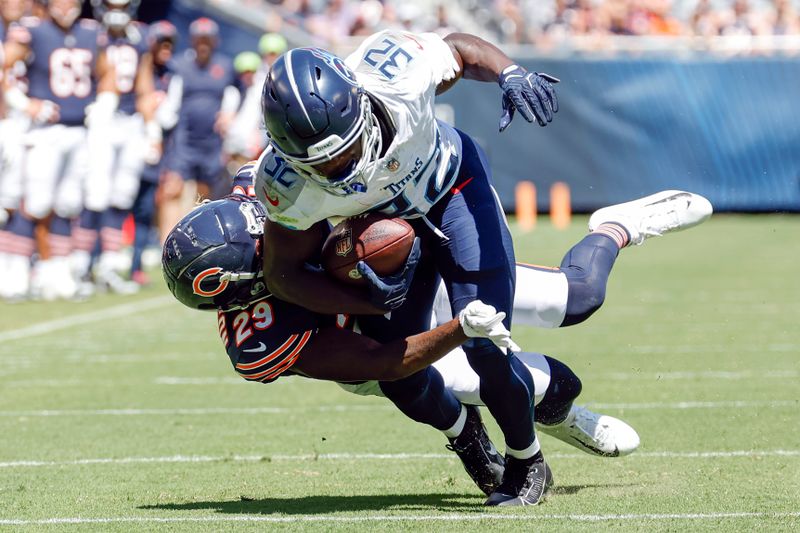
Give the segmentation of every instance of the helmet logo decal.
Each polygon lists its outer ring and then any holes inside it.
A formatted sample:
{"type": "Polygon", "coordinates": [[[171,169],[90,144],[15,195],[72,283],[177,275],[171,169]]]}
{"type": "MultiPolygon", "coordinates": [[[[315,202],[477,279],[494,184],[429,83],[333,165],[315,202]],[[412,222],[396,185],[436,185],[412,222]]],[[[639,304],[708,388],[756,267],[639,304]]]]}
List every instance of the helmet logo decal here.
{"type": "Polygon", "coordinates": [[[223,279],[221,276],[217,283],[217,287],[210,290],[205,290],[201,287],[201,283],[207,278],[220,273],[223,269],[218,267],[214,267],[205,270],[199,273],[194,279],[192,285],[193,292],[199,296],[210,297],[217,295],[224,291],[227,287],[229,282],[228,278],[223,279]]]}
{"type": "Polygon", "coordinates": [[[342,59],[320,48],[304,48],[302,49],[310,51],[312,55],[322,60],[330,66],[346,81],[352,85],[358,86],[356,78],[353,72],[346,65],[342,59]]]}

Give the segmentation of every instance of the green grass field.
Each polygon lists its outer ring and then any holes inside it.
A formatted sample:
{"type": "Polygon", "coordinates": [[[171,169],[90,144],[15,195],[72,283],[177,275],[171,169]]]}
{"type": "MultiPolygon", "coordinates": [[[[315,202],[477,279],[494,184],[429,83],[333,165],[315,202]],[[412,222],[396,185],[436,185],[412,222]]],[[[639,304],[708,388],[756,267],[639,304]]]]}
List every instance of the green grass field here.
{"type": "MultiPolygon", "coordinates": [[[[799,216],[720,216],[697,228],[623,251],[612,275],[605,307],[585,324],[561,330],[514,329],[515,338],[522,346],[558,357],[575,369],[585,385],[581,401],[626,420],[638,430],[643,444],[637,453],[621,459],[598,459],[543,435],[542,444],[558,485],[543,506],[501,511],[488,509],[438,432],[409,422],[383,399],[350,396],[333,384],[286,377],[271,385],[249,384],[234,375],[216,333],[215,316],[183,309],[159,284],[132,298],[102,296],[83,304],[51,303],[0,304],[0,528],[31,530],[164,531],[276,530],[441,531],[610,530],[653,531],[800,531],[800,286],[797,282],[799,216]]],[[[553,265],[584,232],[585,218],[579,218],[568,231],[555,231],[543,221],[535,232],[516,236],[519,260],[553,265]]],[[[496,441],[501,442],[496,426],[490,426],[496,441]]]]}

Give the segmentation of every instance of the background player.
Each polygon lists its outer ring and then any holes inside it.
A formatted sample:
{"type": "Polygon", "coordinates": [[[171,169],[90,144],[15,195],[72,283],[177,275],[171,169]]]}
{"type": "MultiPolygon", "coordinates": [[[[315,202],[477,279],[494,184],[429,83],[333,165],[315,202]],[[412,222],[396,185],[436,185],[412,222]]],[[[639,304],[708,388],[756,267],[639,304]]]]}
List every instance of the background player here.
{"type": "Polygon", "coordinates": [[[34,291],[45,299],[74,297],[78,285],[73,277],[69,257],[71,250],[71,220],[80,213],[81,205],[81,184],[87,173],[88,163],[85,122],[87,106],[97,97],[92,114],[97,118],[111,116],[116,104],[113,70],[107,68],[103,49],[106,43],[105,34],[94,20],[78,19],[81,3],[75,0],[51,0],[48,4],[48,19],[24,18],[6,46],[6,71],[18,61],[27,61],[28,95],[7,86],[7,99],[14,108],[25,111],[32,119],[34,124],[29,134],[30,146],[26,159],[25,174],[24,210],[18,212],[8,227],[18,244],[7,271],[17,282],[14,296],[23,297],[27,293],[31,259],[34,249],[34,227],[38,223],[43,230],[38,245],[39,257],[34,278],[34,291]]]}
{"type": "MultiPolygon", "coordinates": [[[[10,108],[3,97],[0,101],[0,298],[9,297],[18,297],[17,281],[13,278],[5,275],[9,261],[14,262],[9,256],[20,243],[14,235],[6,230],[5,226],[12,214],[18,210],[22,196],[23,174],[24,136],[30,126],[30,117],[22,110],[10,108]]],[[[9,29],[26,14],[30,2],[23,0],[0,0],[0,65],[4,64],[3,42],[7,39],[9,29]]],[[[27,81],[25,77],[25,63],[17,60],[4,77],[0,70],[0,85],[16,86],[22,93],[27,93],[27,81]]]]}
{"type": "MultiPolygon", "coordinates": [[[[270,296],[257,271],[260,266],[263,205],[239,195],[234,195],[198,207],[183,219],[169,235],[164,250],[163,267],[168,286],[175,297],[187,306],[198,309],[217,309],[220,334],[236,371],[245,379],[269,383],[282,375],[297,374],[318,379],[352,382],[356,380],[394,380],[410,375],[442,356],[441,328],[454,328],[454,321],[442,321],[439,329],[407,339],[407,344],[395,342],[379,345],[362,336],[351,334],[355,321],[345,315],[323,316],[270,296]],[[415,352],[427,344],[426,352],[415,352]]],[[[587,452],[603,456],[625,455],[638,447],[638,437],[631,428],[619,420],[594,414],[583,408],[572,408],[572,400],[580,393],[580,381],[564,364],[540,354],[523,354],[526,368],[537,387],[537,421],[548,425],[556,436],[587,452]]],[[[503,462],[498,458],[487,461],[488,443],[477,410],[462,408],[458,423],[444,431],[472,477],[488,494],[500,481],[495,474],[503,462]]],[[[481,404],[478,376],[469,368],[462,350],[457,349],[435,365],[441,369],[450,391],[466,404],[481,404]]],[[[358,394],[382,394],[377,382],[345,384],[344,388],[358,394]]],[[[464,332],[482,315],[466,312],[459,317],[464,332]]],[[[497,314],[494,341],[503,347],[506,332],[497,314]]],[[[419,311],[427,317],[431,310],[419,311]]],[[[481,334],[493,332],[480,329],[481,334]]]]}
{"type": "Polygon", "coordinates": [[[161,140],[161,127],[154,121],[155,105],[153,98],[153,66],[146,39],[146,27],[133,21],[138,3],[130,0],[93,0],[94,16],[101,21],[108,35],[108,42],[105,52],[108,63],[115,70],[115,92],[119,95],[115,114],[93,117],[90,142],[92,163],[87,182],[85,204],[75,233],[77,249],[72,254],[77,277],[89,279],[91,255],[100,236],[100,254],[94,269],[94,281],[101,288],[124,294],[136,292],[139,286],[122,278],[119,272],[126,263],[120,253],[123,243],[122,226],[132,207],[140,185],[140,178],[148,151],[158,157],[161,140]]]}
{"type": "MultiPolygon", "coordinates": [[[[150,153],[145,157],[145,166],[142,172],[138,192],[132,210],[135,228],[130,278],[139,285],[145,285],[150,282],[142,267],[142,253],[150,242],[156,209],[156,194],[163,165],[163,155],[166,151],[165,147],[169,142],[169,131],[161,131],[162,143],[158,146],[149,146],[150,153]]],[[[152,60],[154,91],[156,107],[164,101],[173,70],[172,58],[178,35],[177,28],[166,20],[153,23],[149,28],[147,38],[152,60]]]]}
{"type": "Polygon", "coordinates": [[[227,57],[215,52],[218,43],[219,29],[215,22],[207,18],[201,18],[192,22],[189,29],[191,49],[175,63],[175,72],[170,81],[166,100],[158,110],[159,121],[165,130],[175,127],[159,192],[159,218],[163,239],[184,212],[180,201],[185,181],[196,181],[198,194],[202,198],[207,198],[220,181],[224,169],[222,149],[222,138],[226,133],[241,99],[232,63],[227,57]]]}

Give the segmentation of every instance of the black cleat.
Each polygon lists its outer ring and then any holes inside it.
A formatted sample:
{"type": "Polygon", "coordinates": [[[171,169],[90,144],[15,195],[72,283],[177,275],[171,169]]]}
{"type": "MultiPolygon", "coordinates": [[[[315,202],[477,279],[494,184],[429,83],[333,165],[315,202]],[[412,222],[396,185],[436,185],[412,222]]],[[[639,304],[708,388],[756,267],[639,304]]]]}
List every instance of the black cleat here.
{"type": "Polygon", "coordinates": [[[465,405],[467,416],[464,428],[459,436],[449,440],[450,444],[445,447],[457,454],[469,476],[486,495],[490,495],[500,486],[503,476],[505,465],[505,459],[497,451],[489,437],[483,424],[478,408],[471,405],[465,405]]]}
{"type": "Polygon", "coordinates": [[[542,502],[553,483],[552,472],[539,451],[535,456],[529,459],[522,460],[511,457],[506,457],[506,468],[502,483],[486,500],[485,505],[490,506],[517,506],[536,505],[542,502]]]}

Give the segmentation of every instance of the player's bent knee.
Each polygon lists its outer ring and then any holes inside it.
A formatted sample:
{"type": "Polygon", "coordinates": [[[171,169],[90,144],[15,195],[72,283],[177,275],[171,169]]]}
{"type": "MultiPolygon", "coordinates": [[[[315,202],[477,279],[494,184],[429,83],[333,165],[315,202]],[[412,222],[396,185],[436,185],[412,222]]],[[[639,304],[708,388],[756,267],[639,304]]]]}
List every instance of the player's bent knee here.
{"type": "Polygon", "coordinates": [[[570,368],[560,361],[548,356],[544,356],[550,368],[550,382],[547,390],[542,400],[536,407],[534,411],[534,421],[548,425],[556,424],[564,420],[571,409],[573,401],[579,396],[582,390],[582,383],[570,368]]]}
{"type": "Polygon", "coordinates": [[[574,272],[569,269],[564,269],[568,282],[568,294],[565,318],[561,325],[562,327],[577,324],[583,322],[596,312],[604,304],[606,293],[606,286],[605,281],[584,272],[574,272]]]}

